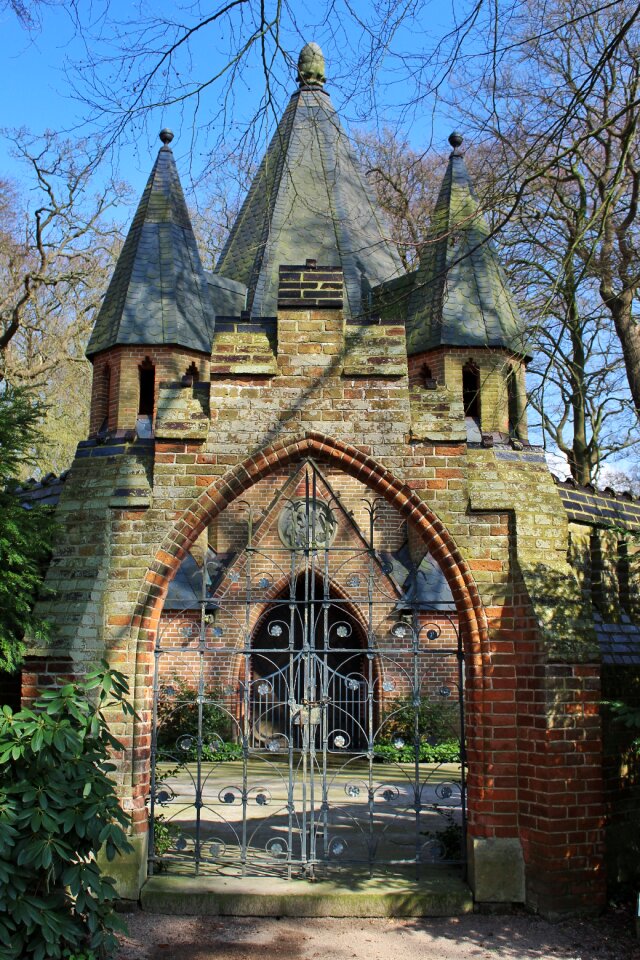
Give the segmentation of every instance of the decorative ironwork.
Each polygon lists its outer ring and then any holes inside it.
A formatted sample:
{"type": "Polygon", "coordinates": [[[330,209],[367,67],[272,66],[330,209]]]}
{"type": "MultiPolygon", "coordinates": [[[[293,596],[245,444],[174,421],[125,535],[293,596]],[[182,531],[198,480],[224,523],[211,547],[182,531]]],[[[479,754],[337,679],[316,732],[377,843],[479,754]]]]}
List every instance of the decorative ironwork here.
{"type": "Polygon", "coordinates": [[[331,546],[335,537],[337,529],[337,523],[333,512],[328,504],[322,500],[305,498],[287,502],[280,516],[278,524],[278,530],[280,538],[285,547],[289,549],[299,549],[310,546],[323,548],[331,546]]]}
{"type": "MultiPolygon", "coordinates": [[[[214,593],[209,595],[211,579],[203,572],[200,626],[187,648],[169,628],[157,637],[155,661],[150,808],[150,868],[178,872],[304,876],[359,866],[370,873],[436,863],[462,863],[465,846],[464,659],[455,618],[447,609],[426,611],[416,599],[398,604],[402,592],[394,576],[394,566],[380,551],[379,500],[364,502],[369,528],[356,547],[338,542],[336,514],[318,494],[319,471],[308,463],[305,498],[289,501],[278,522],[283,545],[263,550],[253,542],[253,516],[249,504],[247,546],[216,579],[214,593]],[[189,654],[178,680],[162,683],[164,657],[177,661],[189,654]],[[229,682],[229,662],[238,663],[237,680],[229,682]]],[[[180,639],[192,636],[179,628],[180,639]]]]}

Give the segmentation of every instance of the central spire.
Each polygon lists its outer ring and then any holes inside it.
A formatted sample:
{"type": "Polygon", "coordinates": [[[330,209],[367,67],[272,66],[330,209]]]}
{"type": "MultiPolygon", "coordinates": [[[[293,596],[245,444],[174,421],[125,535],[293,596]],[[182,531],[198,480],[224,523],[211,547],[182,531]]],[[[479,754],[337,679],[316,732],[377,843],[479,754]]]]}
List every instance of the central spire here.
{"type": "Polygon", "coordinates": [[[278,273],[280,265],[302,263],[311,258],[319,264],[343,268],[347,314],[355,318],[368,308],[371,288],[402,273],[402,262],[390,238],[390,231],[325,89],[325,60],[317,43],[310,43],[303,47],[298,62],[298,88],[294,93],[277,128],[215,268],[219,275],[243,284],[248,289],[247,308],[253,316],[275,316],[277,312],[278,273]]]}

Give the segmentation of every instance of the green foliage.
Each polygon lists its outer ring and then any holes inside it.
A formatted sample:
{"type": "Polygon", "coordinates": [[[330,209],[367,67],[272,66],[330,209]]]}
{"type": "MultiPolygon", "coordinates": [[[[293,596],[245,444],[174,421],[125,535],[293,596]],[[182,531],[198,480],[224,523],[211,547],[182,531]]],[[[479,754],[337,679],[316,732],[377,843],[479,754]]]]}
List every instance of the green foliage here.
{"type": "Polygon", "coordinates": [[[241,760],[243,756],[243,748],[241,743],[226,742],[214,743],[212,745],[204,744],[202,754],[204,760],[213,762],[234,761],[241,760]]]}
{"type": "Polygon", "coordinates": [[[633,741],[631,745],[636,752],[640,751],[640,707],[631,705],[622,701],[603,701],[603,705],[609,708],[615,722],[631,730],[635,730],[639,731],[639,735],[633,741]]]}
{"type": "MultiPolygon", "coordinates": [[[[461,757],[459,740],[447,740],[437,744],[431,744],[425,741],[421,742],[419,748],[419,762],[434,763],[459,762],[461,757]]],[[[374,756],[384,762],[392,762],[415,763],[415,749],[413,744],[406,744],[399,748],[392,743],[384,742],[374,746],[374,756]]]]}
{"type": "Polygon", "coordinates": [[[169,823],[161,813],[154,816],[153,828],[154,842],[154,853],[159,858],[163,857],[173,845],[175,841],[181,832],[180,824],[169,823]]]}
{"type": "Polygon", "coordinates": [[[115,891],[112,879],[101,874],[95,856],[102,847],[108,859],[131,850],[124,831],[129,821],[119,805],[110,773],[116,768],[110,761],[111,752],[123,748],[108,730],[103,710],[118,708],[130,716],[133,712],[125,699],[128,690],[125,678],[103,664],[101,670],[88,674],[83,682],[44,691],[31,708],[14,713],[6,705],[0,714],[0,940],[7,946],[2,956],[7,960],[48,960],[102,957],[115,945],[114,930],[123,927],[113,910],[115,891]]]}
{"type": "Polygon", "coordinates": [[[447,699],[434,700],[422,697],[416,708],[410,697],[401,697],[391,702],[382,730],[384,738],[394,739],[399,737],[408,742],[414,740],[414,719],[417,709],[419,734],[422,739],[442,741],[459,737],[460,728],[459,707],[458,702],[447,699]]]}
{"type": "Polygon", "coordinates": [[[381,731],[382,736],[374,749],[376,758],[388,762],[415,763],[415,718],[417,712],[419,745],[418,761],[427,763],[460,762],[460,723],[458,702],[447,699],[434,700],[423,697],[415,706],[411,697],[400,697],[390,703],[381,731]]]}
{"type": "MultiPolygon", "coordinates": [[[[198,690],[176,676],[169,680],[161,684],[157,710],[157,745],[161,755],[166,752],[172,756],[180,755],[180,759],[196,759],[196,740],[198,736],[198,690]],[[187,751],[177,747],[177,741],[183,737],[193,737],[194,743],[187,751]]],[[[236,759],[236,756],[222,757],[223,748],[231,748],[236,745],[220,743],[229,737],[230,729],[230,716],[215,702],[216,694],[214,690],[202,707],[202,727],[203,755],[204,759],[236,759]],[[215,751],[210,748],[210,743],[217,747],[215,751]]]]}
{"type": "Polygon", "coordinates": [[[461,824],[455,819],[455,815],[450,811],[444,810],[438,806],[434,806],[434,811],[440,814],[445,820],[447,824],[442,830],[434,831],[427,831],[423,834],[431,839],[435,840],[442,844],[444,848],[444,859],[449,860],[458,861],[463,859],[463,832],[461,824]]]}
{"type": "Polygon", "coordinates": [[[0,393],[0,670],[13,671],[18,667],[24,653],[24,635],[28,634],[41,641],[47,638],[50,625],[34,614],[34,603],[40,591],[51,548],[54,530],[53,514],[50,508],[44,507],[23,508],[13,491],[19,465],[29,458],[38,434],[37,426],[43,410],[26,391],[5,386],[0,393]]]}

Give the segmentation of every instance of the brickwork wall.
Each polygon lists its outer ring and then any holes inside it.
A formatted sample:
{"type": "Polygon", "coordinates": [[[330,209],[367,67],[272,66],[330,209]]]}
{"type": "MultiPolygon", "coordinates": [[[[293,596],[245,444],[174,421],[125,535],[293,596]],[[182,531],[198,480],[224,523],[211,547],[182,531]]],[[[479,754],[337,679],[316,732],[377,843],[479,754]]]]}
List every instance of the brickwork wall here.
{"type": "MultiPolygon", "coordinates": [[[[607,822],[607,877],[611,884],[621,883],[637,885],[640,879],[640,757],[633,743],[637,736],[637,731],[616,721],[613,714],[606,710],[603,725],[604,756],[603,769],[607,822]]],[[[602,698],[608,701],[621,701],[635,709],[640,710],[640,671],[637,666],[605,664],[602,673],[602,698]]]]}
{"type": "MultiPolygon", "coordinates": [[[[392,535],[394,511],[399,525],[408,520],[414,549],[426,541],[455,593],[466,648],[469,749],[469,830],[475,838],[521,838],[524,850],[530,902],[545,912],[601,903],[601,805],[596,798],[599,744],[593,636],[584,617],[579,586],[567,563],[567,527],[559,497],[542,458],[527,450],[469,448],[461,437],[451,441],[415,438],[409,382],[402,326],[386,324],[345,325],[341,310],[289,306],[278,315],[273,371],[268,374],[250,355],[233,367],[212,370],[208,438],[157,438],[150,446],[119,441],[80,449],[57,511],[65,532],[56,549],[48,580],[58,593],[42,605],[59,623],[57,646],[49,656],[70,655],[76,670],[105,654],[130,676],[139,722],[123,733],[126,749],[118,770],[124,806],[132,813],[135,831],[145,830],[149,766],[153,644],[166,586],[182,556],[216,517],[218,548],[231,541],[240,527],[240,499],[254,496],[260,510],[307,456],[317,462],[344,497],[355,497],[353,479],[389,502],[386,534],[392,535]],[[572,806],[557,804],[557,769],[572,806]],[[555,878],[545,891],[543,877],[555,878]]],[[[182,350],[168,379],[178,380],[191,358],[182,350]]],[[[492,358],[487,379],[501,371],[492,358]]],[[[128,400],[127,417],[136,405],[128,400]]]]}

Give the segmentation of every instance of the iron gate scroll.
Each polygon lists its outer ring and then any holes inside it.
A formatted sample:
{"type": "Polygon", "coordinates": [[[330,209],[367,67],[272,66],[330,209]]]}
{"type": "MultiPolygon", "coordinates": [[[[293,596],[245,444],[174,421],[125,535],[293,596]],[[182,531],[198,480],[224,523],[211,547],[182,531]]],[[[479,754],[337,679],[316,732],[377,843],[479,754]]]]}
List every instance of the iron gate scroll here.
{"type": "Polygon", "coordinates": [[[399,587],[393,562],[377,544],[381,501],[365,501],[369,531],[358,531],[358,546],[336,537],[338,505],[320,496],[318,467],[306,465],[303,496],[286,502],[279,518],[279,545],[254,543],[252,509],[247,503],[247,546],[219,571],[203,564],[200,603],[191,628],[182,611],[159,632],[155,652],[150,808],[150,871],[167,870],[173,873],[317,877],[345,867],[371,873],[420,868],[427,864],[462,863],[465,848],[464,657],[455,619],[446,611],[427,611],[399,587]]]}

